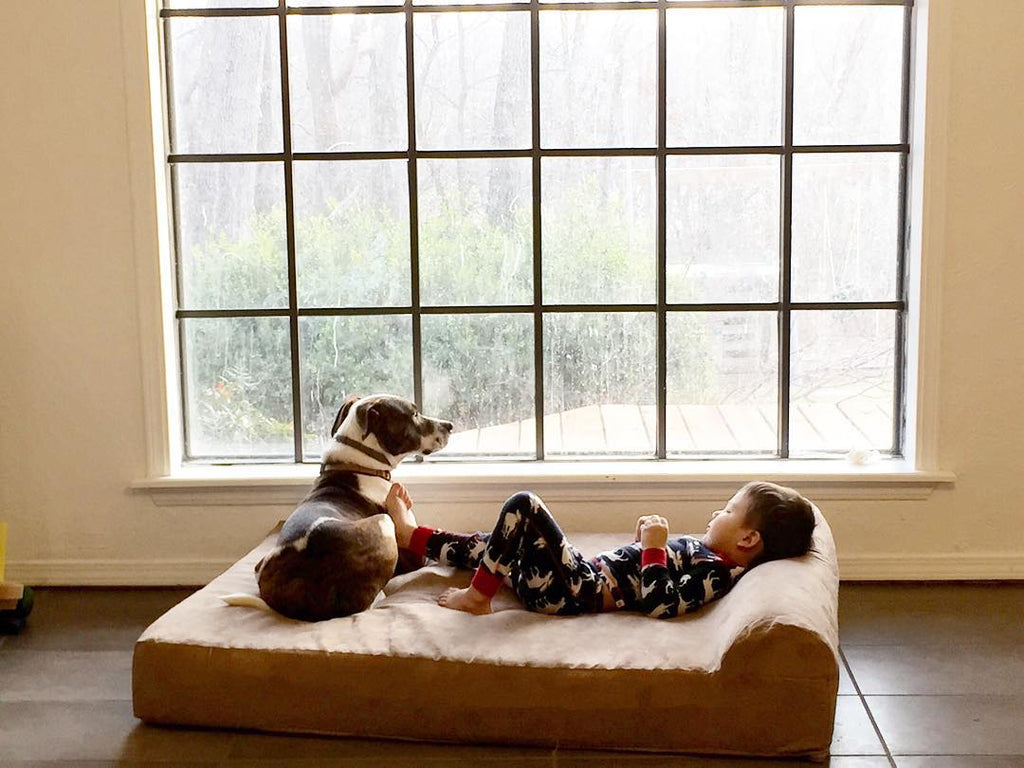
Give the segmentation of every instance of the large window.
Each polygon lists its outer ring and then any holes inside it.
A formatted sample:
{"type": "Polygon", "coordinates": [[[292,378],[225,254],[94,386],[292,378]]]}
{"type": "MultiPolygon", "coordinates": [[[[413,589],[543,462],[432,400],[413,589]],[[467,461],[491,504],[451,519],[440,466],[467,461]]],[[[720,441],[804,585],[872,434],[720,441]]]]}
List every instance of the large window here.
{"type": "Polygon", "coordinates": [[[367,4],[324,7],[294,0],[168,0],[162,12],[186,460],[316,460],[340,402],[349,394],[396,393],[457,424],[447,456],[538,458],[582,457],[830,456],[860,447],[898,455],[902,449],[905,223],[911,1],[823,4],[820,0],[669,0],[583,3],[367,4]]]}

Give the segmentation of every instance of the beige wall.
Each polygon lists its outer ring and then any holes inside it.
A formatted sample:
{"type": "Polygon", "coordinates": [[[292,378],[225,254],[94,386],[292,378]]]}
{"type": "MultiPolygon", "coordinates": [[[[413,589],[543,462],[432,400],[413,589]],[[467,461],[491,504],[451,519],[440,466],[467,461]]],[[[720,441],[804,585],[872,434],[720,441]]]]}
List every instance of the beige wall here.
{"type": "MultiPolygon", "coordinates": [[[[136,231],[150,231],[149,222],[136,220],[140,138],[130,136],[144,118],[138,100],[144,48],[134,36],[143,30],[141,3],[126,0],[55,1],[0,4],[0,198],[0,518],[10,523],[9,576],[39,583],[159,583],[194,581],[244,553],[288,506],[208,507],[157,506],[148,494],[129,492],[128,485],[147,474],[146,406],[143,395],[146,306],[140,313],[137,262],[156,258],[136,231]]],[[[1020,142],[1024,97],[1024,4],[1018,0],[932,0],[931,63],[935,76],[929,91],[927,188],[933,196],[924,234],[941,324],[926,329],[936,367],[927,380],[937,393],[938,466],[956,473],[957,481],[918,501],[836,499],[823,504],[835,531],[842,561],[861,574],[877,565],[880,575],[900,575],[899,562],[916,559],[921,568],[959,558],[962,577],[1024,574],[1024,516],[1019,506],[1024,487],[1024,409],[1019,402],[1024,372],[1024,302],[1020,297],[1024,280],[1024,154],[1020,142]]],[[[687,503],[574,503],[562,509],[568,528],[626,530],[637,512],[661,510],[678,529],[702,529],[709,501],[687,503]]],[[[421,515],[456,525],[487,525],[496,501],[422,506],[421,515]]]]}

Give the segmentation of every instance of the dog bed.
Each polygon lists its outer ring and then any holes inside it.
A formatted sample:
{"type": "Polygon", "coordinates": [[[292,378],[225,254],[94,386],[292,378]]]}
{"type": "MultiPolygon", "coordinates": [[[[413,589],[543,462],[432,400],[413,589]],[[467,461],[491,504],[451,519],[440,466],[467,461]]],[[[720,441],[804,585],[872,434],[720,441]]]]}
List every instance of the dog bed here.
{"type": "MultiPolygon", "coordinates": [[[[354,616],[315,623],[293,621],[261,609],[226,605],[220,598],[231,593],[256,591],[253,566],[273,544],[275,533],[226,572],[159,618],[137,641],[132,669],[135,716],[151,723],[401,739],[769,756],[827,757],[831,739],[838,684],[837,564],[831,531],[818,511],[812,551],[802,558],[763,564],[742,577],[729,595],[693,614],[665,621],[627,613],[572,617],[546,617],[521,610],[506,589],[495,598],[493,615],[477,617],[438,607],[435,598],[447,586],[467,584],[471,574],[436,565],[392,579],[371,609],[354,616]]],[[[570,538],[587,555],[621,544],[629,535],[571,534],[570,538]]]]}

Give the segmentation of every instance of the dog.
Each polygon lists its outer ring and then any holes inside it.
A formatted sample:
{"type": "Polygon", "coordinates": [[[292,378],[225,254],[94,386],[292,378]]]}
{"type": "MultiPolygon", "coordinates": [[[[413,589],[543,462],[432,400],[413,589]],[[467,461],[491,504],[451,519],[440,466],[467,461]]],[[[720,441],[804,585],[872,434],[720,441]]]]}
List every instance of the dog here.
{"type": "Polygon", "coordinates": [[[368,608],[391,576],[420,568],[424,561],[397,547],[394,525],[383,504],[391,487],[391,471],[409,454],[428,455],[446,447],[453,426],[451,422],[424,416],[413,402],[392,395],[350,396],[339,410],[331,430],[332,441],[323,454],[319,475],[312,489],[284,523],[273,549],[255,566],[260,596],[230,595],[223,598],[228,604],[268,607],[290,618],[313,622],[357,613],[368,608]]]}

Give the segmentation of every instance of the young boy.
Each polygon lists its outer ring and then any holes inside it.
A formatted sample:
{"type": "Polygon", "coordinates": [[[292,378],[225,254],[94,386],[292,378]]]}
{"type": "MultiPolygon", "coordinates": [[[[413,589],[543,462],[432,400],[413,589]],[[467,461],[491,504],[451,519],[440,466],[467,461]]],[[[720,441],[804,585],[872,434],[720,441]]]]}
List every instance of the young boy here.
{"type": "Polygon", "coordinates": [[[439,597],[439,605],[474,614],[491,613],[491,600],[504,582],[528,610],[549,614],[568,615],[620,610],[639,611],[660,619],[692,611],[726,593],[745,570],[765,561],[802,555],[808,550],[815,521],[810,503],[795,490],[766,482],[751,482],[738,491],[721,510],[714,512],[703,537],[683,536],[669,540],[667,520],[655,514],[638,518],[634,543],[585,559],[567,540],[538,495],[520,491],[505,502],[492,533],[461,534],[418,526],[411,511],[412,501],[402,485],[394,484],[384,504],[395,523],[398,546],[445,564],[476,571],[469,588],[448,590],[439,597]]]}

